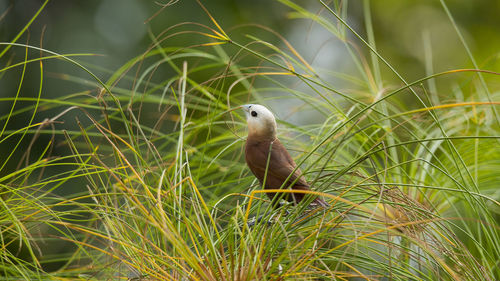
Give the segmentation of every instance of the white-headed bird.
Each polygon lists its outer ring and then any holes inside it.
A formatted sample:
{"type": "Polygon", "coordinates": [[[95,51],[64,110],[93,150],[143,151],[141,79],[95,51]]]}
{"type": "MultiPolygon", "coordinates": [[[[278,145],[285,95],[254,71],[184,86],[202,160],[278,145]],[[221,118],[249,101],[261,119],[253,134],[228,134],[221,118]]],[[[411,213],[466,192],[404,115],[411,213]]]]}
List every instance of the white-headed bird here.
{"type": "MultiPolygon", "coordinates": [[[[277,137],[277,126],[274,115],[264,106],[256,104],[248,104],[241,107],[245,112],[248,128],[248,135],[245,147],[245,159],[250,169],[265,189],[271,189],[290,188],[293,190],[303,190],[308,191],[310,188],[302,173],[286,149],[281,143],[277,137]],[[267,166],[267,176],[265,180],[266,170],[267,166]]],[[[306,194],[304,193],[266,193],[276,206],[276,199],[280,197],[288,201],[296,204],[302,200],[306,194]]],[[[329,207],[328,203],[316,196],[310,205],[318,205],[324,207],[329,207]]]]}

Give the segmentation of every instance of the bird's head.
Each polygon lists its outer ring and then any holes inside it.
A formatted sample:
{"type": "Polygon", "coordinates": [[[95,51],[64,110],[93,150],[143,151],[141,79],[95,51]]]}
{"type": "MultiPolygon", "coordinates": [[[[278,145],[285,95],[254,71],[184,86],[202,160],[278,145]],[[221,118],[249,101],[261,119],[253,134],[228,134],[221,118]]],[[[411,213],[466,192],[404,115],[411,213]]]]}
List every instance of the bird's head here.
{"type": "Polygon", "coordinates": [[[261,105],[255,104],[249,104],[241,106],[245,112],[249,132],[249,136],[252,136],[262,138],[275,140],[276,136],[277,127],[274,115],[265,107],[261,105]]]}

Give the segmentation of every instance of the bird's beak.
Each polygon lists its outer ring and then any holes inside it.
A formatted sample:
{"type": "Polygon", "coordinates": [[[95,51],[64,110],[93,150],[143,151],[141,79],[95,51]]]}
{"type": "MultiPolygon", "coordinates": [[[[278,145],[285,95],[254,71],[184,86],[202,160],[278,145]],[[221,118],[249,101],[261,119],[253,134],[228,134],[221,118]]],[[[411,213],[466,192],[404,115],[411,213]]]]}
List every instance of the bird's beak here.
{"type": "Polygon", "coordinates": [[[235,107],[226,111],[225,113],[228,113],[239,109],[243,107],[244,106],[239,106],[235,107]]]}
{"type": "Polygon", "coordinates": [[[245,104],[247,105],[243,105],[242,108],[244,111],[249,112],[250,110],[250,106],[251,108],[252,104],[245,104]]]}

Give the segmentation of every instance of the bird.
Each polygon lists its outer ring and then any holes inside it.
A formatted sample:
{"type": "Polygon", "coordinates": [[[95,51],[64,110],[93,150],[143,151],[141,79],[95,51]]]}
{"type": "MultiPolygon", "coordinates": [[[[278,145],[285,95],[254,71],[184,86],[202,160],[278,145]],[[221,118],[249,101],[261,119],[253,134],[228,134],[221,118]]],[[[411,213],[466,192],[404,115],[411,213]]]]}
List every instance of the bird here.
{"type": "MultiPolygon", "coordinates": [[[[277,126],[275,118],[272,112],[262,105],[256,104],[248,104],[241,106],[245,113],[247,123],[248,131],[245,147],[245,159],[247,164],[251,171],[263,186],[264,189],[277,189],[290,187],[293,190],[302,190],[307,191],[311,190],[309,185],[289,153],[277,137],[277,126]]],[[[279,206],[279,199],[281,198],[296,205],[305,198],[306,193],[267,193],[275,208],[279,206]]],[[[329,207],[329,204],[319,196],[315,196],[309,206],[319,206],[325,208],[329,207]]]]}

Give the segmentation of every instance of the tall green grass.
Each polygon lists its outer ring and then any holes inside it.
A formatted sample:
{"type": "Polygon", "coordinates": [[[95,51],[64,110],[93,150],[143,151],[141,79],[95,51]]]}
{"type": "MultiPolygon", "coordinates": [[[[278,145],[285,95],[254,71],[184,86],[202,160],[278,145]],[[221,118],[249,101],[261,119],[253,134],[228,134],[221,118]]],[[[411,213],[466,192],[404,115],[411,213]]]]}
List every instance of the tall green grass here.
{"type": "MultiPolygon", "coordinates": [[[[321,12],[307,10],[294,2],[283,0],[293,18],[304,18],[328,30],[333,38],[343,43],[357,72],[353,74],[312,67],[286,39],[271,30],[277,41],[266,41],[249,32],[244,39],[232,39],[239,29],[228,31],[201,4],[211,25],[182,23],[151,37],[151,47],[112,74],[107,81],[101,81],[83,61],[82,54],[58,54],[45,49],[40,57],[32,57],[42,48],[11,42],[1,45],[25,51],[24,60],[5,66],[0,72],[23,68],[39,66],[39,94],[33,98],[23,97],[19,92],[0,99],[12,109],[1,116],[0,143],[13,142],[13,156],[28,139],[28,147],[41,142],[40,135],[50,136],[40,153],[27,150],[24,158],[3,157],[5,163],[19,162],[19,168],[0,177],[1,195],[1,274],[5,279],[112,279],[145,278],[156,280],[497,280],[500,276],[498,169],[500,165],[498,106],[498,72],[478,69],[454,69],[409,82],[376,49],[368,0],[364,2],[364,16],[367,39],[346,23],[348,5],[321,2],[321,12]],[[245,103],[284,104],[300,101],[300,107],[273,107],[278,116],[314,113],[315,119],[301,126],[279,119],[279,136],[314,187],[332,206],[327,210],[307,210],[305,204],[272,211],[266,197],[244,163],[245,120],[236,107],[245,103]],[[58,59],[89,72],[87,78],[61,75],[61,79],[93,86],[88,92],[72,93],[54,100],[43,98],[44,61],[58,59]],[[73,245],[71,251],[47,256],[46,243],[73,245]],[[168,46],[169,37],[190,36],[192,46],[168,46]],[[25,127],[9,129],[9,121],[29,113],[25,127]],[[67,148],[67,154],[55,156],[50,153],[57,139],[57,146],[67,148]],[[45,112],[55,112],[54,117],[37,123],[35,117],[45,112]],[[250,228],[247,222],[260,214],[265,218],[250,228]],[[342,81],[342,89],[329,82],[342,81]],[[450,87],[446,80],[452,79],[456,86],[450,87]],[[444,88],[448,97],[435,90],[444,88]],[[74,187],[78,192],[61,192],[74,187]],[[60,265],[51,271],[48,264],[60,265]],[[18,105],[29,100],[31,106],[18,105]]],[[[455,24],[449,12],[450,24],[455,24]]]]}

